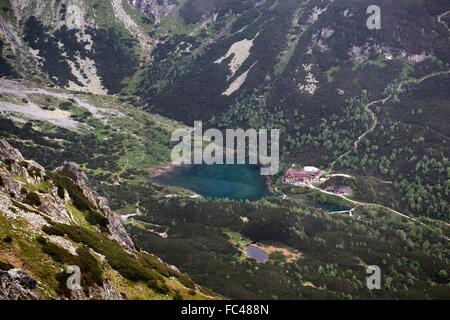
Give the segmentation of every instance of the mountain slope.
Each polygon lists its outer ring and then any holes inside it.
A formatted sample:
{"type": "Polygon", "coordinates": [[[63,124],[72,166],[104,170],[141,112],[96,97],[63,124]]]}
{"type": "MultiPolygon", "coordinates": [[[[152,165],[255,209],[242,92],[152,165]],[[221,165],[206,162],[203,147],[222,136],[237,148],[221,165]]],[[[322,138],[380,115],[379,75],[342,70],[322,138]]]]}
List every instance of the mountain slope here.
{"type": "Polygon", "coordinates": [[[111,299],[129,299],[207,298],[193,282],[175,268],[164,263],[156,257],[137,249],[122,225],[121,218],[111,211],[106,199],[97,197],[89,187],[87,177],[75,163],[66,163],[52,172],[48,172],[35,162],[26,160],[4,140],[0,140],[0,243],[0,281],[2,288],[0,295],[3,299],[32,298],[111,299]],[[82,290],[69,290],[65,283],[70,275],[66,271],[72,264],[80,268],[82,290]]]}
{"type": "Polygon", "coordinates": [[[3,30],[2,41],[6,43],[14,56],[9,59],[13,64],[18,74],[30,78],[38,72],[41,80],[48,83],[53,83],[71,90],[101,94],[119,92],[126,85],[121,82],[135,73],[140,63],[149,59],[153,42],[145,30],[145,23],[137,13],[129,14],[130,6],[114,0],[102,1],[80,1],[66,0],[54,2],[40,0],[34,1],[15,1],[3,0],[0,21],[3,30]],[[20,58],[26,65],[18,63],[20,58]]]}
{"type": "Polygon", "coordinates": [[[232,299],[371,299],[449,298],[449,290],[450,149],[448,119],[450,115],[450,6],[448,0],[380,0],[382,30],[366,29],[368,0],[60,0],[0,0],[0,136],[21,150],[26,158],[38,160],[48,170],[43,183],[12,175],[7,164],[0,169],[9,185],[0,190],[5,203],[1,212],[0,231],[5,240],[0,243],[0,284],[11,286],[11,297],[71,297],[64,289],[66,265],[78,264],[86,275],[84,297],[169,298],[208,298],[207,293],[189,291],[192,284],[177,272],[175,276],[150,256],[132,250],[122,227],[92,192],[84,194],[66,171],[81,173],[76,166],[60,167],[64,162],[78,162],[97,192],[108,199],[113,210],[122,215],[125,226],[142,247],[180,268],[196,282],[232,299]],[[253,202],[204,199],[187,190],[154,184],[148,176],[170,166],[171,132],[202,119],[205,127],[230,128],[277,128],[281,130],[281,172],[270,179],[274,197],[253,202]],[[286,185],[282,174],[289,168],[300,168],[306,165],[318,166],[325,174],[312,186],[286,185]],[[374,264],[380,266],[383,276],[383,290],[372,292],[365,287],[366,267],[374,264]],[[250,242],[270,253],[265,264],[251,259],[245,249],[250,242]],[[48,184],[68,190],[69,198],[49,190],[48,184]],[[29,217],[37,221],[37,231],[27,222],[29,217]],[[26,195],[21,195],[21,183],[25,183],[26,195]],[[154,282],[142,266],[158,279],[154,282]],[[51,215],[56,205],[60,214],[51,215]],[[126,249],[116,241],[128,243],[126,249]]]}
{"type": "Polygon", "coordinates": [[[238,6],[231,1],[194,6],[202,1],[191,1],[178,8],[180,18],[189,26],[196,26],[196,32],[176,35],[159,43],[154,52],[155,62],[147,70],[136,90],[146,109],[191,124],[196,120],[201,120],[211,127],[228,128],[232,127],[277,128],[282,131],[282,157],[285,164],[314,165],[334,173],[354,175],[357,181],[353,186],[362,197],[414,215],[423,215],[448,220],[450,211],[449,197],[448,148],[449,133],[445,125],[438,125],[439,131],[434,130],[439,119],[449,117],[447,98],[450,63],[450,31],[445,21],[450,7],[446,1],[378,1],[382,11],[382,30],[369,30],[366,26],[368,1],[287,1],[242,2],[238,6]],[[373,185],[366,179],[368,175],[391,183],[373,185]],[[414,107],[406,107],[405,101],[414,102],[414,107]],[[393,190],[395,196],[384,196],[393,190]],[[426,166],[426,170],[415,170],[426,166]]]}

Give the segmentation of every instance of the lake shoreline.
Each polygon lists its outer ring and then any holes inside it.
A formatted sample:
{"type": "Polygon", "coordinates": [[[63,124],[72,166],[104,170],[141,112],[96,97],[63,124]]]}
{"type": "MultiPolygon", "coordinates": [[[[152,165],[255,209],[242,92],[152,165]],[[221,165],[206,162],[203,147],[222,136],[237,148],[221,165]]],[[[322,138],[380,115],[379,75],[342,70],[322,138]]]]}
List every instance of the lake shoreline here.
{"type": "Polygon", "coordinates": [[[165,165],[157,166],[149,170],[149,177],[150,179],[158,177],[165,174],[173,171],[177,168],[183,166],[184,164],[176,162],[172,162],[171,164],[165,165]]]}

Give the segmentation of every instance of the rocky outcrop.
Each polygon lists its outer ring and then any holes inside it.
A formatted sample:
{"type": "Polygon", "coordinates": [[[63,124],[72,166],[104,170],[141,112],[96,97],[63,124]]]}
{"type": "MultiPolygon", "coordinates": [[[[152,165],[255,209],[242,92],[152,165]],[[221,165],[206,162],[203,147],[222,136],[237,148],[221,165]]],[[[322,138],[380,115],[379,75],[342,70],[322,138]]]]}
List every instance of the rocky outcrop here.
{"type": "Polygon", "coordinates": [[[99,197],[98,199],[100,208],[106,216],[108,220],[108,229],[113,239],[120,243],[123,247],[129,251],[134,251],[135,247],[133,242],[122,224],[121,218],[116,214],[112,212],[109,206],[107,198],[99,197]]]}
{"type": "Polygon", "coordinates": [[[66,224],[72,222],[73,220],[70,214],[67,210],[65,201],[58,196],[57,191],[57,187],[48,192],[50,193],[40,195],[40,204],[37,209],[46,216],[52,220],[59,223],[64,223],[66,224]]]}
{"type": "Polygon", "coordinates": [[[42,179],[45,175],[45,170],[40,166],[33,162],[26,161],[20,152],[12,147],[7,141],[0,139],[0,161],[4,166],[5,170],[0,171],[0,187],[3,187],[11,197],[17,200],[24,200],[26,193],[23,187],[24,183],[15,179],[14,174],[25,178],[25,181],[35,182],[42,179]]]}
{"type": "Polygon", "coordinates": [[[87,177],[78,164],[71,162],[66,162],[63,166],[56,168],[53,172],[52,178],[60,190],[65,189],[69,194],[72,200],[76,201],[78,206],[82,207],[83,209],[98,210],[98,202],[97,198],[89,186],[88,178],[87,177]]]}
{"type": "Polygon", "coordinates": [[[97,196],[90,187],[88,178],[79,165],[72,162],[67,162],[62,166],[54,170],[49,177],[52,183],[49,183],[49,189],[44,192],[36,191],[29,192],[24,188],[24,184],[13,176],[18,174],[31,183],[39,182],[47,176],[44,168],[38,164],[32,161],[27,161],[18,150],[13,148],[7,141],[0,139],[0,161],[7,166],[6,170],[0,170],[0,186],[14,199],[21,202],[23,207],[32,211],[37,212],[54,222],[66,224],[73,222],[73,218],[67,209],[67,202],[72,201],[76,207],[82,210],[94,211],[103,216],[107,222],[107,227],[112,239],[120,243],[126,250],[131,251],[135,250],[134,244],[122,224],[120,217],[113,212],[110,208],[107,199],[97,196]]]}
{"type": "Polygon", "coordinates": [[[0,139],[0,161],[5,162],[11,161],[17,163],[18,163],[25,160],[20,152],[16,149],[11,146],[6,140],[0,139]]]}
{"type": "Polygon", "coordinates": [[[34,162],[25,160],[22,155],[5,141],[0,139],[0,242],[2,246],[0,253],[0,300],[16,300],[50,298],[78,300],[124,300],[138,292],[138,297],[145,298],[151,295],[159,295],[163,298],[178,295],[180,288],[191,289],[182,282],[180,273],[174,269],[168,274],[165,270],[171,267],[143,251],[138,251],[123,225],[120,217],[113,212],[109,206],[107,199],[100,197],[90,188],[88,178],[76,163],[68,162],[51,172],[46,173],[44,169],[34,162]],[[150,282],[150,286],[141,286],[156,276],[152,274],[158,275],[156,283],[150,282]],[[71,287],[68,280],[77,281],[78,287],[71,287]],[[164,292],[160,292],[159,287],[164,285],[164,292]],[[71,278],[69,270],[73,272],[71,278]]]}
{"type": "Polygon", "coordinates": [[[14,174],[18,174],[25,175],[25,170],[21,165],[25,160],[22,155],[18,150],[13,148],[8,142],[4,140],[0,140],[0,161],[4,163],[11,171],[14,174]]]}
{"type": "Polygon", "coordinates": [[[0,162],[4,163],[13,174],[21,175],[22,176],[31,182],[38,182],[43,180],[45,176],[45,169],[34,161],[27,161],[19,151],[11,146],[6,140],[0,139],[0,162]]]}
{"type": "Polygon", "coordinates": [[[27,170],[28,174],[28,178],[32,180],[34,182],[38,182],[43,181],[46,176],[46,173],[45,168],[40,165],[34,161],[28,159],[25,163],[21,163],[23,167],[24,165],[27,170]]]}
{"type": "Polygon", "coordinates": [[[6,173],[7,172],[0,172],[0,187],[3,187],[9,195],[13,198],[17,200],[21,200],[25,198],[26,194],[24,192],[23,187],[23,183],[20,182],[14,179],[11,175],[6,173]]]}
{"type": "Polygon", "coordinates": [[[80,208],[85,209],[99,211],[106,218],[108,222],[107,226],[112,238],[120,243],[125,248],[130,251],[134,250],[135,248],[133,243],[122,224],[120,217],[113,213],[109,206],[107,199],[96,196],[89,186],[89,182],[87,177],[78,164],[71,162],[66,162],[63,166],[54,170],[54,178],[59,187],[66,189],[71,199],[73,199],[80,208]]]}
{"type": "Polygon", "coordinates": [[[157,20],[159,20],[167,15],[174,9],[176,5],[176,1],[164,0],[131,0],[132,5],[138,10],[150,16],[152,16],[157,20]]]}
{"type": "Polygon", "coordinates": [[[100,288],[99,286],[89,287],[87,294],[84,290],[73,290],[69,298],[71,300],[115,300],[113,301],[120,300],[124,300],[124,298],[110,283],[106,282],[100,288]]]}
{"type": "Polygon", "coordinates": [[[89,287],[86,293],[83,289],[73,290],[71,291],[69,299],[72,300],[125,300],[123,296],[110,284],[106,282],[101,287],[97,286],[89,287]]]}
{"type": "Polygon", "coordinates": [[[20,269],[12,269],[8,271],[0,271],[0,300],[33,300],[38,299],[36,295],[33,291],[37,285],[37,281],[28,275],[20,269]]]}
{"type": "Polygon", "coordinates": [[[0,187],[14,200],[18,201],[20,205],[28,209],[32,212],[38,212],[42,215],[51,219],[52,221],[60,223],[70,223],[72,219],[66,208],[64,200],[59,197],[57,193],[57,189],[33,191],[27,190],[26,185],[32,185],[44,181],[46,177],[46,173],[44,168],[35,162],[26,160],[18,150],[13,148],[8,142],[0,139],[0,163],[4,165],[0,172],[0,187]]]}

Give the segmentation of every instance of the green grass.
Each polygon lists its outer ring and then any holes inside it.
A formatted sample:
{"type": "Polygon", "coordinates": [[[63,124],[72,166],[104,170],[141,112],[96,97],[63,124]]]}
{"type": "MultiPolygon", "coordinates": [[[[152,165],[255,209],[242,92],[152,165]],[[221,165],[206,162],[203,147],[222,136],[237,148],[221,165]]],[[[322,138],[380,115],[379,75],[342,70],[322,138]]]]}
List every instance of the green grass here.
{"type": "MultiPolygon", "coordinates": [[[[42,247],[42,251],[49,255],[55,261],[65,266],[70,265],[76,265],[80,267],[82,274],[82,287],[87,287],[95,285],[102,285],[103,283],[102,270],[98,261],[89,251],[89,249],[83,246],[77,249],[77,255],[73,255],[65,249],[53,243],[48,241],[43,237],[39,237],[37,240],[42,247]]],[[[60,281],[65,279],[68,275],[59,274],[57,278],[60,279],[59,290],[65,291],[65,285],[66,281],[60,281]]]]}
{"type": "Polygon", "coordinates": [[[351,202],[339,197],[322,193],[320,192],[312,192],[307,196],[310,198],[321,203],[327,203],[332,204],[343,207],[351,208],[354,206],[351,202]]]}
{"type": "Polygon", "coordinates": [[[105,256],[109,264],[124,277],[132,281],[147,281],[155,279],[161,279],[161,276],[153,270],[145,268],[143,264],[130,254],[125,251],[118,243],[109,239],[101,233],[96,233],[77,226],[73,226],[58,224],[51,227],[47,227],[43,230],[50,234],[62,236],[66,235],[73,241],[80,243],[92,248],[97,252],[105,256]]]}
{"type": "Polygon", "coordinates": [[[7,93],[0,93],[0,101],[5,102],[16,104],[18,104],[20,105],[25,103],[24,99],[21,96],[13,94],[7,93]]]}
{"type": "Polygon", "coordinates": [[[332,67],[328,70],[325,73],[326,79],[327,77],[328,82],[333,82],[335,78],[335,74],[340,70],[340,67],[338,66],[334,67],[332,67]]]}
{"type": "Polygon", "coordinates": [[[101,233],[90,231],[80,227],[58,224],[44,228],[47,233],[62,236],[67,236],[73,241],[86,245],[104,256],[111,267],[115,270],[122,276],[127,279],[134,282],[144,282],[152,285],[148,287],[162,294],[173,293],[173,288],[164,289],[168,278],[175,277],[180,284],[189,289],[195,289],[194,283],[184,275],[173,270],[153,256],[146,253],[140,252],[135,256],[128,253],[116,242],[111,240],[101,233]]]}
{"type": "Polygon", "coordinates": [[[115,17],[114,10],[111,1],[91,0],[85,0],[85,8],[88,14],[91,18],[95,18],[96,23],[101,27],[109,28],[113,27],[120,30],[120,31],[125,32],[126,30],[122,23],[115,17]]]}
{"type": "Polygon", "coordinates": [[[180,0],[178,6],[170,14],[165,17],[161,19],[160,25],[160,29],[158,31],[158,35],[175,34],[189,34],[195,30],[184,23],[182,18],[180,17],[179,10],[184,4],[188,0],[180,0]]]}
{"type": "Polygon", "coordinates": [[[365,67],[366,65],[375,66],[382,69],[386,67],[386,63],[380,58],[376,58],[378,59],[370,60],[369,60],[365,62],[365,67]]]}
{"type": "Polygon", "coordinates": [[[400,79],[405,79],[409,78],[409,77],[414,71],[414,67],[411,65],[407,63],[405,63],[400,73],[400,79]]]}
{"type": "Polygon", "coordinates": [[[242,235],[241,233],[229,230],[225,230],[224,232],[233,244],[242,249],[248,244],[252,242],[252,240],[242,235]]]}
{"type": "Polygon", "coordinates": [[[50,192],[51,188],[52,188],[51,184],[47,181],[41,181],[37,183],[32,183],[26,182],[25,185],[26,189],[32,192],[41,192],[46,193],[50,192]]]}
{"type": "Polygon", "coordinates": [[[54,262],[49,256],[42,252],[34,234],[28,230],[27,225],[19,220],[13,220],[7,219],[5,215],[0,210],[0,239],[7,237],[11,237],[11,242],[0,241],[0,260],[15,267],[21,268],[31,276],[39,280],[42,284],[42,289],[44,297],[53,297],[57,295],[55,289],[58,285],[55,276],[58,272],[58,269],[54,262]]]}
{"type": "Polygon", "coordinates": [[[154,23],[145,23],[144,21],[148,20],[149,22],[153,22],[152,19],[147,16],[139,11],[135,10],[132,6],[128,0],[122,0],[122,4],[125,11],[136,23],[141,29],[142,30],[148,33],[152,32],[154,31],[153,24],[154,23]]]}
{"type": "Polygon", "coordinates": [[[77,225],[81,226],[89,230],[94,232],[97,231],[96,227],[87,221],[89,220],[86,219],[87,213],[84,211],[80,210],[75,206],[69,203],[66,207],[68,211],[72,216],[77,225]]]}

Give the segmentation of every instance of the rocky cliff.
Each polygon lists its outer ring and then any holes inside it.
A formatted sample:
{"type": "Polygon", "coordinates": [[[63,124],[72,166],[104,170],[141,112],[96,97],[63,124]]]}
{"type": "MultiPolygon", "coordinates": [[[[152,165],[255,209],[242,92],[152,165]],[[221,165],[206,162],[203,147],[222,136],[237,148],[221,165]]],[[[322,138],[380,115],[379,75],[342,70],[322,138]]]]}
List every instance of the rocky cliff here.
{"type": "Polygon", "coordinates": [[[138,10],[150,16],[153,16],[156,20],[160,20],[163,17],[169,14],[176,6],[178,2],[177,0],[130,0],[130,3],[138,10]]]}
{"type": "Polygon", "coordinates": [[[111,210],[106,199],[98,196],[90,187],[88,179],[77,164],[69,162],[51,172],[47,172],[43,167],[33,161],[26,160],[21,153],[4,140],[0,140],[0,299],[29,299],[52,298],[85,299],[167,299],[189,297],[207,297],[195,284],[175,268],[164,263],[157,257],[137,249],[121,223],[121,218],[111,210]]]}

